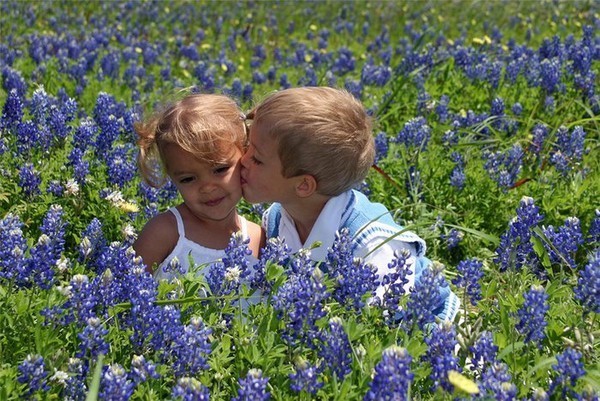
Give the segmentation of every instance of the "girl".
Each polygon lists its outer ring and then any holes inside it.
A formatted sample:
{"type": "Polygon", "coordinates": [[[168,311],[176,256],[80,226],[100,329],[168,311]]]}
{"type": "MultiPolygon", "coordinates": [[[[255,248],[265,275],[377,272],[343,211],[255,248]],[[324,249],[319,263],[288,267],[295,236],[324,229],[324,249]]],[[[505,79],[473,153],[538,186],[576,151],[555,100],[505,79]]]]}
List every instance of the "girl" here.
{"type": "Polygon", "coordinates": [[[191,94],[158,112],[146,122],[136,124],[135,129],[139,137],[140,156],[139,161],[142,176],[151,186],[159,187],[169,176],[183,198],[183,203],[153,218],[146,224],[133,246],[146,265],[149,272],[154,274],[156,278],[168,278],[173,276],[169,265],[176,257],[180,265],[180,272],[187,272],[190,267],[189,262],[191,257],[195,265],[209,264],[225,256],[224,251],[232,234],[239,231],[249,240],[251,264],[257,259],[259,250],[264,244],[264,234],[260,227],[238,214],[236,207],[242,196],[240,177],[240,161],[247,140],[245,118],[234,101],[223,95],[191,94]]]}

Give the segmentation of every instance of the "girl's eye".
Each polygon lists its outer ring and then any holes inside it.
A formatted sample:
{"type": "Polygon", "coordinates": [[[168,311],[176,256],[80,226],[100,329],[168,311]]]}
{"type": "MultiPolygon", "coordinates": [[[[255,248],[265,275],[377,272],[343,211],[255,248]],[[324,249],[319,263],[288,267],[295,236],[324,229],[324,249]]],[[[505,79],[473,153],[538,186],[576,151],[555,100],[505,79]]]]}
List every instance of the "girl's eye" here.
{"type": "Polygon", "coordinates": [[[193,181],[195,179],[192,177],[185,177],[181,179],[180,180],[179,182],[183,184],[189,183],[193,181]]]}
{"type": "Polygon", "coordinates": [[[230,166],[222,166],[215,168],[214,172],[217,174],[219,174],[226,173],[230,168],[230,166]]]}
{"type": "Polygon", "coordinates": [[[262,163],[262,162],[255,158],[257,157],[254,156],[252,156],[250,157],[253,163],[257,165],[263,164],[262,163]]]}

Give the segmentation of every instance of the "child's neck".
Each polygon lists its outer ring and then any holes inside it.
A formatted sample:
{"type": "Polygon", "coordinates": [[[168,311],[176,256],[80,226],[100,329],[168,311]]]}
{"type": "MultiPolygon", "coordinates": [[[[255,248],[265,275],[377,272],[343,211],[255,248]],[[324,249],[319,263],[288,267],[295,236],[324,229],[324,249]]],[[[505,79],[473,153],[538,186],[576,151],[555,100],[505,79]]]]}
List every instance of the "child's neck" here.
{"type": "Polygon", "coordinates": [[[306,198],[295,204],[285,205],[281,204],[294,221],[296,230],[298,234],[300,241],[304,244],[308,238],[313,228],[316,221],[330,197],[318,195],[314,195],[309,198],[306,198]]]}

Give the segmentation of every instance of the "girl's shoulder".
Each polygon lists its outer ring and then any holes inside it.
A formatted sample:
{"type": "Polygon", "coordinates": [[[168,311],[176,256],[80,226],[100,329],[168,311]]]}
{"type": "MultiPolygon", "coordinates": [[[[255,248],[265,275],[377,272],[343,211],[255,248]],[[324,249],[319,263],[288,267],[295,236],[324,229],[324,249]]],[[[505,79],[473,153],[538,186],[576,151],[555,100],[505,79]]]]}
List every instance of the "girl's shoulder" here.
{"type": "Polygon", "coordinates": [[[250,247],[255,255],[258,255],[258,250],[264,247],[266,243],[266,237],[264,229],[259,225],[251,221],[247,220],[247,234],[250,239],[250,247]]]}

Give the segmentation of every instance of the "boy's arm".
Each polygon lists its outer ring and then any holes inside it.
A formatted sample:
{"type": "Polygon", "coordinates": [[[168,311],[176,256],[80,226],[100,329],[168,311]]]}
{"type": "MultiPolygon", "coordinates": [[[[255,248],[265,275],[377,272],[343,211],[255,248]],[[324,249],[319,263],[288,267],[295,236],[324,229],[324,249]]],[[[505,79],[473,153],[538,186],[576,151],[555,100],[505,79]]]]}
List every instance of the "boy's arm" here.
{"type": "Polygon", "coordinates": [[[177,224],[174,215],[170,212],[166,212],[158,215],[151,219],[143,228],[133,246],[138,256],[142,258],[148,272],[153,274],[155,266],[160,265],[174,248],[178,240],[177,224]]]}

